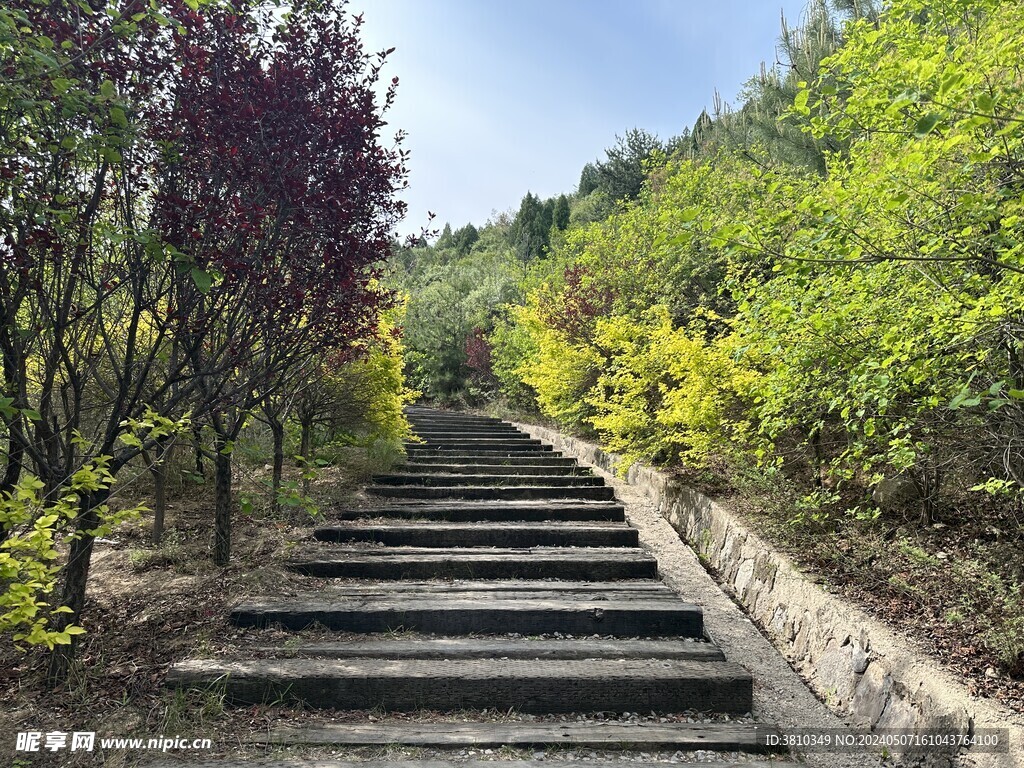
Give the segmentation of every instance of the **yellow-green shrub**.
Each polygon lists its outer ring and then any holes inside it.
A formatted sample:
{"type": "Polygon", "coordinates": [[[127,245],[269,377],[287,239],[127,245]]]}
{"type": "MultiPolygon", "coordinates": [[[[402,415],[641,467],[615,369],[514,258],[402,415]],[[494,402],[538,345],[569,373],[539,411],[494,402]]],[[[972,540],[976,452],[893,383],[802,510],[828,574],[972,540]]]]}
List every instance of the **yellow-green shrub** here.
{"type": "Polygon", "coordinates": [[[755,374],[739,365],[733,357],[728,338],[707,341],[703,322],[694,322],[690,329],[673,327],[667,307],[655,305],[640,323],[619,315],[598,322],[596,345],[606,354],[607,364],[587,400],[597,413],[589,419],[609,448],[631,459],[664,462],[679,460],[701,462],[712,452],[743,436],[748,430],[739,398],[749,389],[755,374]]]}

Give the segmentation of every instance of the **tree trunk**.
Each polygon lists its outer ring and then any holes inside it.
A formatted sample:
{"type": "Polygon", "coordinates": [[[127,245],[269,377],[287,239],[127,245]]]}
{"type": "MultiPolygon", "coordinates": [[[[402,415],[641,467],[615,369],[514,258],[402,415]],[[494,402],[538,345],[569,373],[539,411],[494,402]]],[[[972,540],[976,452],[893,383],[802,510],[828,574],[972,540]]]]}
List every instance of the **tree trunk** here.
{"type": "Polygon", "coordinates": [[[194,422],[192,426],[193,443],[195,464],[195,472],[200,477],[205,478],[205,469],[203,457],[201,427],[199,424],[194,422]]]}
{"type": "Polygon", "coordinates": [[[280,420],[270,416],[269,421],[273,436],[273,462],[271,496],[271,506],[272,514],[277,515],[280,511],[280,494],[282,483],[284,456],[284,438],[285,434],[284,425],[280,420]]]}
{"type": "Polygon", "coordinates": [[[823,474],[822,469],[823,461],[823,457],[821,432],[823,427],[819,424],[814,430],[811,436],[810,440],[813,451],[813,461],[815,477],[814,482],[816,487],[820,489],[823,488],[823,474]]]}
{"type": "MultiPolygon", "coordinates": [[[[101,490],[91,494],[82,496],[81,505],[76,525],[77,538],[73,539],[64,571],[64,579],[59,604],[71,609],[72,613],[59,613],[54,616],[53,627],[54,631],[62,631],[79,620],[84,606],[88,577],[95,538],[90,532],[99,526],[99,508],[105,501],[110,491],[101,490]]],[[[47,672],[47,678],[51,685],[59,685],[66,682],[76,653],[78,636],[73,634],[69,645],[55,645],[50,655],[47,672]]]]}
{"type": "Polygon", "coordinates": [[[9,428],[9,444],[7,454],[7,463],[2,480],[0,480],[0,492],[11,492],[17,484],[21,475],[25,452],[23,443],[15,434],[15,430],[21,427],[22,419],[19,415],[12,418],[9,428]]]}
{"type": "Polygon", "coordinates": [[[231,507],[232,497],[231,488],[232,478],[231,455],[226,452],[226,441],[219,434],[215,441],[216,452],[214,461],[215,481],[215,515],[213,551],[213,562],[220,567],[228,565],[230,558],[231,536],[231,507]]]}
{"type": "MultiPolygon", "coordinates": [[[[14,426],[21,421],[20,416],[16,416],[11,422],[9,444],[7,456],[7,463],[0,486],[0,493],[8,493],[13,491],[20,479],[25,452],[23,443],[14,435],[14,426]]],[[[11,533],[10,529],[0,528],[0,543],[4,542],[11,533]]]]}
{"type": "Polygon", "coordinates": [[[929,462],[915,479],[920,499],[920,506],[919,525],[923,527],[931,525],[935,522],[935,513],[940,491],[943,474],[941,468],[934,464],[929,462]]]}
{"type": "Polygon", "coordinates": [[[310,481],[308,476],[309,470],[313,465],[313,457],[311,456],[312,444],[312,422],[304,419],[301,423],[300,446],[300,456],[302,457],[303,469],[303,474],[302,487],[304,496],[308,496],[310,491],[310,481]]]}
{"type": "Polygon", "coordinates": [[[154,516],[152,534],[152,541],[154,545],[159,545],[164,531],[166,504],[166,465],[169,460],[174,446],[173,442],[160,440],[154,448],[154,460],[150,461],[147,451],[142,453],[148,465],[154,484],[154,516]]]}

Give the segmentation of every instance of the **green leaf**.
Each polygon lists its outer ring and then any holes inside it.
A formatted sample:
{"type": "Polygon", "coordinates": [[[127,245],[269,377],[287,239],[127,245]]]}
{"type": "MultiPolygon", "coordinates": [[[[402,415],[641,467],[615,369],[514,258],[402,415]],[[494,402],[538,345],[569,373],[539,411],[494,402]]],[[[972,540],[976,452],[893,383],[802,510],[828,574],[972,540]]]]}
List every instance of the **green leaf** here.
{"type": "Polygon", "coordinates": [[[943,98],[951,90],[955,88],[964,80],[965,76],[963,73],[956,72],[946,77],[941,83],[937,94],[939,98],[943,98]]]}
{"type": "Polygon", "coordinates": [[[997,99],[992,95],[988,93],[981,93],[976,96],[975,101],[976,106],[979,111],[990,113],[994,111],[997,99]]]}
{"type": "Polygon", "coordinates": [[[109,80],[104,80],[100,87],[99,92],[101,96],[108,99],[113,98],[116,94],[116,90],[114,84],[109,80]]]}
{"type": "Polygon", "coordinates": [[[59,69],[60,65],[56,58],[41,51],[34,49],[30,49],[29,53],[44,64],[47,67],[53,69],[59,69]]]}
{"type": "Polygon", "coordinates": [[[798,92],[794,100],[794,108],[796,112],[803,115],[807,115],[811,112],[808,106],[808,102],[810,95],[810,90],[804,89],[798,92]]]}
{"type": "Polygon", "coordinates": [[[935,130],[942,120],[942,116],[937,113],[932,112],[925,115],[918,121],[914,129],[914,135],[918,138],[923,138],[935,130]]]}
{"type": "Polygon", "coordinates": [[[213,278],[211,274],[203,270],[196,267],[191,268],[191,276],[199,291],[204,294],[208,292],[212,286],[213,278]]]}

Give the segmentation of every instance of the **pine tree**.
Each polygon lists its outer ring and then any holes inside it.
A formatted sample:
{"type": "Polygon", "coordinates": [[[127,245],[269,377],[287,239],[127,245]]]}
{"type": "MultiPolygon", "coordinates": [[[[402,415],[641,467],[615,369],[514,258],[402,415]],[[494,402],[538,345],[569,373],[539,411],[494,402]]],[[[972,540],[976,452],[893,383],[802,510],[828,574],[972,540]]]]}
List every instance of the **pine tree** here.
{"type": "Polygon", "coordinates": [[[568,198],[562,193],[555,202],[553,214],[553,226],[559,231],[563,231],[568,227],[570,220],[570,208],[568,198]]]}

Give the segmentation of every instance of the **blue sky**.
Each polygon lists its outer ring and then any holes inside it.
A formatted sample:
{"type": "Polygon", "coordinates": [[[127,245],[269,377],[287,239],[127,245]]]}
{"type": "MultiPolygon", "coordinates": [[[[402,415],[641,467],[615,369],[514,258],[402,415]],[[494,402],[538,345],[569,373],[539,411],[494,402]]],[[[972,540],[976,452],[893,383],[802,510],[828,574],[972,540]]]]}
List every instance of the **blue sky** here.
{"type": "Polygon", "coordinates": [[[417,232],[427,221],[427,209],[437,213],[436,225],[483,224],[494,212],[516,208],[527,190],[544,197],[574,190],[583,164],[598,158],[624,132],[636,126],[667,138],[692,125],[703,108],[711,109],[716,88],[725,100],[733,101],[745,81],[775,59],[782,12],[792,27],[798,23],[806,0],[429,0],[351,0],[349,10],[364,15],[363,39],[368,51],[397,47],[383,70],[387,80],[396,75],[400,80],[397,102],[387,116],[390,127],[407,131],[404,147],[410,151],[410,188],[404,194],[410,210],[400,232],[417,232]]]}

